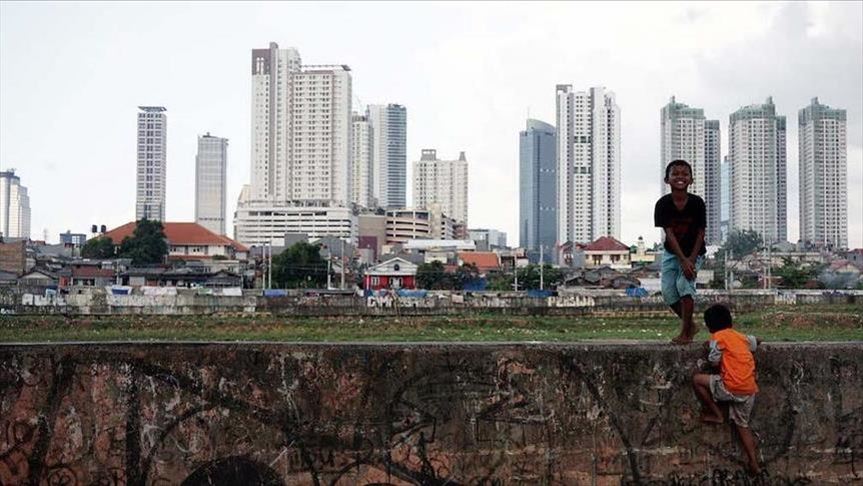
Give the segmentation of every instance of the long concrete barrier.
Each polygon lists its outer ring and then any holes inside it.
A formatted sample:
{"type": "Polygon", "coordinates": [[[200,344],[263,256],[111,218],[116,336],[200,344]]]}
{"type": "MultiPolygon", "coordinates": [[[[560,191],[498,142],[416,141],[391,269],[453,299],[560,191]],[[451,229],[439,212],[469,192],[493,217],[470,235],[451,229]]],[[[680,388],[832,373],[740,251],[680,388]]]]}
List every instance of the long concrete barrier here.
{"type": "Polygon", "coordinates": [[[759,455],[767,472],[755,481],[744,475],[738,443],[730,426],[704,426],[688,378],[702,356],[701,346],[675,347],[657,343],[523,344],[87,344],[0,345],[0,484],[128,485],[279,484],[289,485],[633,484],[837,484],[863,480],[863,342],[826,344],[765,344],[756,354],[760,387],[751,424],[759,440],[759,455]]]}

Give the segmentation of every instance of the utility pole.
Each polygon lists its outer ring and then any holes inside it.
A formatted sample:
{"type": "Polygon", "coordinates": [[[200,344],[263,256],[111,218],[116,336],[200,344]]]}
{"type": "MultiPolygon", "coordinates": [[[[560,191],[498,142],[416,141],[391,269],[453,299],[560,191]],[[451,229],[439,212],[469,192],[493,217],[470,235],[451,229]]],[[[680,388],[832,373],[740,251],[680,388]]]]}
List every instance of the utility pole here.
{"type": "Polygon", "coordinates": [[[539,261],[540,265],[540,290],[544,290],[544,268],[543,249],[543,245],[540,245],[540,257],[539,261]]]}
{"type": "Polygon", "coordinates": [[[272,246],[270,241],[266,246],[267,252],[266,251],[267,265],[267,282],[268,288],[272,287],[272,246]]]}
{"type": "Polygon", "coordinates": [[[340,289],[344,290],[345,286],[345,254],[344,256],[345,250],[345,244],[344,240],[341,240],[341,276],[340,289]]]}
{"type": "Polygon", "coordinates": [[[769,289],[771,288],[772,266],[771,244],[768,242],[767,249],[767,255],[768,259],[767,264],[767,275],[766,288],[769,289]]]}
{"type": "Polygon", "coordinates": [[[514,279],[514,288],[517,293],[518,290],[518,285],[517,264],[517,258],[514,254],[513,259],[514,279]]]}
{"type": "Polygon", "coordinates": [[[331,279],[331,273],[332,255],[330,254],[327,259],[327,289],[331,289],[332,288],[331,279]]]}

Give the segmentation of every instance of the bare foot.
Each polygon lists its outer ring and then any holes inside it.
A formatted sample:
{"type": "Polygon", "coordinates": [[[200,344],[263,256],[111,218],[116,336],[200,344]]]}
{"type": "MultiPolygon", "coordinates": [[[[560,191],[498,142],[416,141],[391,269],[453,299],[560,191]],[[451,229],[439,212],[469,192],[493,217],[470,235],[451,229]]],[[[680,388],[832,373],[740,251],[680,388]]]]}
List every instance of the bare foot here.
{"type": "Polygon", "coordinates": [[[756,476],[760,475],[762,471],[758,463],[753,463],[748,463],[747,466],[747,472],[748,472],[750,476],[756,476]]]}
{"type": "Polygon", "coordinates": [[[700,419],[703,423],[710,424],[724,424],[724,418],[722,417],[707,413],[702,413],[700,419]]]}

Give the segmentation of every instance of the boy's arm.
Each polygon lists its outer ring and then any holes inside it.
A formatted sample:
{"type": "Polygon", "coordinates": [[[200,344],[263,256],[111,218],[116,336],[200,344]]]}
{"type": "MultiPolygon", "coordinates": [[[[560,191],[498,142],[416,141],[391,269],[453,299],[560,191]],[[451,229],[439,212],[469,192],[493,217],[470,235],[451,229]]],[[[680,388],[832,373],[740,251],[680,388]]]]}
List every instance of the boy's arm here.
{"type": "Polygon", "coordinates": [[[698,256],[702,245],[704,241],[705,229],[701,228],[698,232],[692,251],[692,255],[690,256],[690,260],[694,263],[698,256]]]}
{"type": "Polygon", "coordinates": [[[749,342],[750,348],[750,352],[755,352],[759,344],[760,345],[761,344],[761,340],[752,335],[748,335],[746,336],[749,342]]]}
{"type": "Polygon", "coordinates": [[[683,252],[670,226],[662,229],[664,229],[666,236],[666,240],[673,253],[677,256],[682,269],[686,278],[691,279],[695,277],[695,268],[694,264],[683,252]]]}
{"type": "Polygon", "coordinates": [[[719,346],[717,341],[710,339],[708,347],[708,360],[711,364],[715,366],[719,366],[721,359],[722,355],[722,351],[719,346]]]}

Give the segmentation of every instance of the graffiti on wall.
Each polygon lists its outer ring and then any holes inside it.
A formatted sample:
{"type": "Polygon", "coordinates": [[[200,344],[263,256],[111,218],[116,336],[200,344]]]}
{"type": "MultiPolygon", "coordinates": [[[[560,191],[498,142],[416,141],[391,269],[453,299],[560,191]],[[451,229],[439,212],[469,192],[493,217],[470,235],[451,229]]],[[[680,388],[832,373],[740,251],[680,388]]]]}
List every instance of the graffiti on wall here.
{"type": "Polygon", "coordinates": [[[860,349],[823,350],[802,362],[788,361],[779,351],[759,360],[762,390],[753,420],[766,473],[742,483],[740,456],[731,428],[701,426],[688,383],[690,357],[668,348],[500,346],[202,346],[81,346],[0,349],[0,484],[102,485],[305,484],[582,484],[598,477],[627,484],[807,484],[809,474],[817,470],[820,479],[849,480],[863,478],[860,466],[863,406],[860,349]]]}

